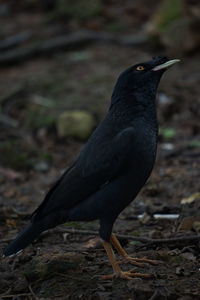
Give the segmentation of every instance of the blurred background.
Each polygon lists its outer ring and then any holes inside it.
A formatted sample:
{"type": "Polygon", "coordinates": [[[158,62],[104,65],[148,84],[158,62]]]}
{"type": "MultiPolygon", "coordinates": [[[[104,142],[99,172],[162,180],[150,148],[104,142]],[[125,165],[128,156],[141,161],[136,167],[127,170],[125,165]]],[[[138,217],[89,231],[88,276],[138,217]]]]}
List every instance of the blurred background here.
{"type": "MultiPolygon", "coordinates": [[[[185,213],[185,209],[181,204],[184,198],[193,204],[186,214],[192,215],[199,207],[200,192],[199,188],[200,112],[200,2],[196,0],[109,0],[105,1],[97,0],[25,0],[21,1],[1,0],[0,5],[0,205],[0,236],[13,237],[26,218],[42,200],[46,192],[56,179],[71,163],[91,133],[105,114],[108,107],[113,86],[120,72],[131,65],[148,60],[157,55],[165,55],[171,58],[178,58],[182,61],[164,74],[160,85],[157,99],[160,128],[158,158],[154,172],[136,202],[124,212],[117,222],[116,228],[124,232],[133,233],[133,216],[144,213],[151,216],[155,213],[185,213]]],[[[164,226],[163,232],[154,228],[155,236],[159,236],[170,230],[164,226]]],[[[194,230],[192,222],[188,230],[194,230]]],[[[96,224],[92,224],[90,228],[95,228],[96,224]]],[[[143,221],[148,225],[148,218],[143,221]]]]}

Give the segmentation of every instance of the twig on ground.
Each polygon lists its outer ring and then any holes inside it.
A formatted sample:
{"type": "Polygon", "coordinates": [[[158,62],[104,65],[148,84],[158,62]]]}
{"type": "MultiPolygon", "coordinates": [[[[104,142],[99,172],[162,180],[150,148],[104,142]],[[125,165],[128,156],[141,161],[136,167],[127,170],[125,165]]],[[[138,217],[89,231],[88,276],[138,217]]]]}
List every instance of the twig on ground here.
{"type": "Polygon", "coordinates": [[[25,32],[21,32],[14,35],[10,36],[3,40],[0,40],[0,51],[4,50],[4,51],[11,48],[15,47],[25,42],[31,38],[32,34],[32,32],[30,31],[23,31],[25,32]]]}
{"type": "MultiPolygon", "coordinates": [[[[145,237],[138,237],[129,235],[117,234],[118,238],[127,239],[134,241],[138,241],[143,243],[152,244],[161,244],[183,242],[187,241],[191,242],[195,242],[200,241],[200,235],[192,235],[177,237],[161,239],[153,239],[145,237]]],[[[97,231],[87,230],[68,228],[58,228],[60,227],[57,228],[52,230],[53,232],[68,233],[80,234],[89,235],[98,235],[97,231]]]]}
{"type": "Polygon", "coordinates": [[[2,294],[0,294],[0,297],[2,297],[9,294],[11,292],[12,288],[10,287],[7,291],[2,294]]]}
{"type": "Polygon", "coordinates": [[[153,294],[148,300],[154,300],[159,298],[157,297],[161,295],[160,294],[157,289],[156,289],[153,294]]]}
{"type": "Polygon", "coordinates": [[[34,292],[30,284],[28,287],[33,298],[33,299],[38,300],[39,299],[34,292]]]}
{"type": "Polygon", "coordinates": [[[4,295],[0,295],[1,297],[6,298],[21,297],[32,296],[32,294],[30,293],[23,293],[19,294],[14,294],[4,295]]]}
{"type": "MultiPolygon", "coordinates": [[[[151,244],[162,244],[173,243],[192,242],[196,242],[200,241],[200,235],[192,235],[175,237],[171,238],[157,239],[153,239],[145,237],[138,237],[130,235],[117,234],[117,237],[123,239],[127,239],[133,241],[137,241],[146,244],[150,245],[151,244]]],[[[99,235],[98,231],[88,230],[79,229],[67,228],[58,228],[60,227],[43,232],[42,235],[44,236],[52,232],[53,233],[67,233],[74,234],[93,235],[99,235]]],[[[2,239],[4,240],[0,240],[0,243],[6,243],[11,241],[13,239],[2,239]]]]}
{"type": "Polygon", "coordinates": [[[16,63],[23,62],[28,59],[30,59],[34,57],[51,55],[59,50],[71,50],[75,48],[79,48],[92,43],[113,43],[126,46],[140,46],[148,41],[147,37],[141,34],[136,36],[122,37],[117,37],[111,34],[103,32],[87,31],[78,31],[67,35],[65,35],[54,37],[48,40],[42,41],[39,43],[33,43],[23,48],[20,48],[8,51],[6,53],[0,54],[0,65],[11,65],[16,63]]]}

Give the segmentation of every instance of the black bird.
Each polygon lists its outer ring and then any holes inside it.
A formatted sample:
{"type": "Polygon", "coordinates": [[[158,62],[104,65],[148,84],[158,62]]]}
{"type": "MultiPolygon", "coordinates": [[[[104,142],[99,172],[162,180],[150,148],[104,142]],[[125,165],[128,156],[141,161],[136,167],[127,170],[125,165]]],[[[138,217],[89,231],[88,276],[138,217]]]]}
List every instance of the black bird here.
{"type": "Polygon", "coordinates": [[[89,221],[98,219],[100,223],[99,234],[101,238],[114,272],[112,275],[103,276],[109,278],[116,276],[129,279],[136,276],[149,278],[149,274],[144,274],[122,271],[115,257],[111,243],[119,253],[132,263],[141,266],[142,262],[155,263],[151,260],[130,258],[112,232],[113,224],[120,213],[136,196],[147,180],[153,168],[156,155],[158,126],[157,122],[155,98],[158,85],[162,75],[168,67],[179,61],[178,59],[170,60],[163,56],[154,58],[150,61],[132,66],[125,70],[119,77],[114,88],[109,109],[104,119],[93,133],[75,161],[50,190],[41,204],[33,213],[29,225],[19,233],[15,240],[8,245],[4,252],[4,256],[10,256],[17,253],[26,247],[44,231],[68,221],[89,221]]]}

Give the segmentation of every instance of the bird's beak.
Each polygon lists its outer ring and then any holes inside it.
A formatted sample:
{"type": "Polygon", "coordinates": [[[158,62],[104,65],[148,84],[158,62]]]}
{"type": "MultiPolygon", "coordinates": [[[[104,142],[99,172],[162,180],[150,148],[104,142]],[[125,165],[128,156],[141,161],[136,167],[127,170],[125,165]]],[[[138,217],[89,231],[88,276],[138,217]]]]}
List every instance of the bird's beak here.
{"type": "Polygon", "coordinates": [[[156,71],[163,69],[165,69],[169,67],[178,62],[180,62],[180,59],[172,59],[174,60],[170,60],[162,64],[156,66],[151,70],[156,71]]]}

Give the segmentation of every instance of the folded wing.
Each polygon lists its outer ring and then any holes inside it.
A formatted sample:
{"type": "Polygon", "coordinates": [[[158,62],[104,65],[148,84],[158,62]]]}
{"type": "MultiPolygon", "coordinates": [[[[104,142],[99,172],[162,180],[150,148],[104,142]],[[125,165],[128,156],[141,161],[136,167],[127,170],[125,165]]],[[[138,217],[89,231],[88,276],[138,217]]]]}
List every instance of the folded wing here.
{"type": "Polygon", "coordinates": [[[133,150],[135,133],[134,129],[131,127],[125,129],[116,135],[113,139],[103,143],[88,143],[82,151],[76,162],[68,169],[47,194],[43,202],[36,210],[33,214],[33,221],[39,220],[44,217],[56,211],[64,210],[68,210],[94,193],[106,183],[118,177],[122,172],[126,172],[129,167],[129,158],[133,150]]]}

